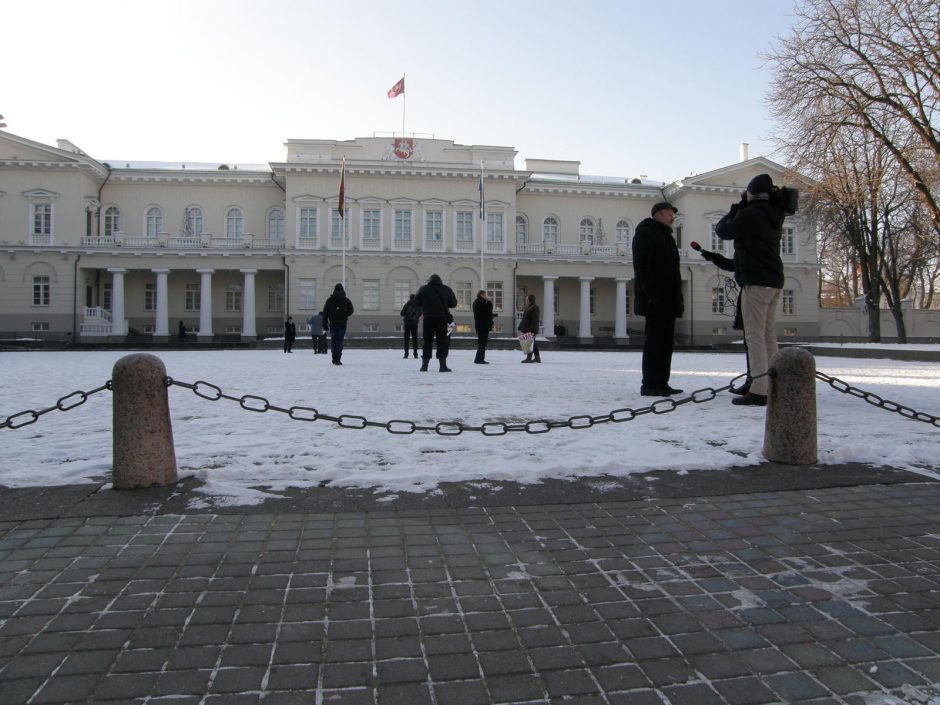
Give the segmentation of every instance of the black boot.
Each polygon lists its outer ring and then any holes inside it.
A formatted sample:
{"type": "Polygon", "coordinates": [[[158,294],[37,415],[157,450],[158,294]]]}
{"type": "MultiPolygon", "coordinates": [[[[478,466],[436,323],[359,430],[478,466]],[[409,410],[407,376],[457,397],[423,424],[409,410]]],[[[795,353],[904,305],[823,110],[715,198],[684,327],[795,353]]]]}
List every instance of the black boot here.
{"type": "Polygon", "coordinates": [[[539,350],[534,353],[534,362],[537,363],[541,363],[540,354],[539,350]]]}
{"type": "Polygon", "coordinates": [[[527,353],[525,359],[520,362],[525,363],[532,363],[533,361],[533,357],[532,353],[527,353]]]}
{"type": "Polygon", "coordinates": [[[422,364],[420,370],[420,371],[424,372],[428,371],[428,364],[429,360],[427,359],[422,359],[422,364]]]}
{"type": "Polygon", "coordinates": [[[446,359],[443,358],[439,360],[440,367],[439,370],[441,372],[451,372],[452,370],[446,366],[446,359]]]}

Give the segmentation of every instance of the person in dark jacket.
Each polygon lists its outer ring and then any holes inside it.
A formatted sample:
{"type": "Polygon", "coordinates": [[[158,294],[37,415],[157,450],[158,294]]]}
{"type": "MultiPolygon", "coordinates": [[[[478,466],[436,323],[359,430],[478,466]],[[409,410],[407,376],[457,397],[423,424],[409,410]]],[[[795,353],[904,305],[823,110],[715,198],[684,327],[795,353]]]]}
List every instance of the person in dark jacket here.
{"type": "Polygon", "coordinates": [[[420,312],[415,304],[415,294],[411,294],[408,302],[405,303],[400,312],[403,322],[404,344],[404,358],[408,359],[409,339],[413,346],[414,359],[418,357],[418,338],[417,334],[420,312]]]}
{"type": "Polygon", "coordinates": [[[684,311],[678,249],[672,233],[672,227],[677,209],[668,202],[659,202],[651,208],[651,217],[640,222],[636,229],[632,245],[633,263],[635,274],[635,313],[645,317],[645,334],[642,357],[642,371],[641,394],[645,396],[667,396],[683,392],[669,386],[676,320],[684,311]]]}
{"type": "Polygon", "coordinates": [[[477,334],[477,349],[474,364],[489,364],[485,359],[485,355],[489,332],[493,329],[493,304],[488,299],[486,290],[480,289],[473,303],[472,308],[474,319],[475,330],[477,334]]]}
{"type": "Polygon", "coordinates": [[[292,316],[288,316],[285,322],[284,331],[284,353],[292,353],[292,346],[296,337],[296,326],[292,320],[292,316]]]}
{"type": "Polygon", "coordinates": [[[534,337],[531,352],[527,353],[525,358],[520,362],[527,363],[541,363],[540,354],[537,344],[537,337],[540,321],[540,309],[536,303],[536,298],[534,294],[529,294],[526,298],[526,306],[518,328],[521,333],[532,333],[534,337]]]}
{"type": "Polygon", "coordinates": [[[313,349],[315,354],[326,354],[327,350],[326,337],[326,330],[324,326],[324,317],[322,311],[315,314],[308,319],[312,341],[313,349]]]}
{"type": "Polygon", "coordinates": [[[178,338],[180,342],[184,342],[186,339],[186,328],[184,322],[180,319],[178,327],[178,338]]]}
{"type": "MultiPolygon", "coordinates": [[[[736,278],[743,289],[743,323],[748,336],[747,356],[750,375],[764,375],[778,349],[775,320],[777,307],[784,281],[784,274],[780,248],[785,216],[783,208],[771,201],[770,195],[775,187],[769,174],[760,174],[751,180],[740,202],[733,205],[728,213],[716,224],[716,233],[721,239],[734,241],[734,269],[736,278]]],[[[766,406],[769,387],[768,376],[762,376],[752,380],[747,394],[733,400],[733,404],[766,406]]]]}
{"type": "Polygon", "coordinates": [[[326,301],[323,312],[325,320],[324,326],[330,330],[332,361],[333,365],[342,365],[341,359],[343,351],[343,347],[348,318],[355,312],[352,302],[348,298],[342,284],[336,283],[333,293],[326,301]]]}
{"type": "Polygon", "coordinates": [[[441,372],[451,372],[446,364],[449,348],[449,338],[447,334],[447,326],[453,319],[449,309],[456,307],[457,299],[452,289],[444,284],[439,275],[433,274],[425,285],[418,290],[415,299],[415,304],[423,314],[423,332],[424,336],[421,371],[427,371],[435,340],[437,344],[437,356],[441,372]]]}

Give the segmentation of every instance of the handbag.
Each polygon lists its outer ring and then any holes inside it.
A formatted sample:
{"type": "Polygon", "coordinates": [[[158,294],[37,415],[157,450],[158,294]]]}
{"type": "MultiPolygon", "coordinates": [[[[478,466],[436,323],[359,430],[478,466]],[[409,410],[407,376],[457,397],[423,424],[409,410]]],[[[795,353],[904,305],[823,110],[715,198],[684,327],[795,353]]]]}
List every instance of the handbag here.
{"type": "Polygon", "coordinates": [[[519,334],[518,338],[522,351],[522,352],[528,355],[532,352],[535,336],[533,333],[529,332],[519,334]]]}

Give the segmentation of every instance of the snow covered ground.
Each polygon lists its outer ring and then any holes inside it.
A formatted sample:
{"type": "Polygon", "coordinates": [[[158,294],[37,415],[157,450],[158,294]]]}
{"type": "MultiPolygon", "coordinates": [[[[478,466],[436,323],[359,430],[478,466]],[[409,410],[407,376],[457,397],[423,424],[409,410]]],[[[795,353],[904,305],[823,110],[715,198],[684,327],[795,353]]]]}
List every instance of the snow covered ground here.
{"type": "MultiPolygon", "coordinates": [[[[255,413],[227,400],[208,401],[176,385],[168,390],[180,476],[194,475],[207,481],[201,490],[231,504],[250,504],[284,488],[322,485],[370,487],[381,493],[423,492],[449,481],[511,480],[528,483],[547,478],[608,474],[618,476],[664,469],[683,472],[755,465],[762,461],[765,409],[734,407],[727,392],[706,403],[683,405],[674,411],[579,430],[559,429],[537,435],[515,432],[493,438],[474,432],[446,438],[426,432],[396,436],[381,428],[347,429],[329,421],[297,422],[278,412],[255,413]]],[[[287,356],[279,350],[159,352],[170,376],[182,382],[207,381],[236,397],[248,394],[266,398],[273,405],[315,407],[321,414],[362,416],[371,421],[408,420],[425,426],[455,420],[471,425],[603,415],[615,409],[644,407],[656,400],[640,396],[640,352],[546,352],[541,365],[520,365],[517,351],[490,351],[488,366],[472,365],[473,350],[455,350],[448,361],[454,373],[419,372],[417,359],[402,360],[400,350],[347,350],[342,368],[304,347],[287,356]]],[[[53,411],[21,429],[0,429],[0,486],[54,485],[106,479],[111,467],[111,392],[104,391],[68,412],[53,411]]],[[[853,462],[891,466],[940,477],[940,428],[884,411],[821,382],[817,384],[820,464],[853,462]]],[[[44,409],[74,390],[89,391],[111,378],[114,363],[128,353],[123,352],[4,352],[0,357],[0,419],[28,409],[44,409]]],[[[934,417],[940,415],[940,363],[817,357],[817,370],[934,417]]],[[[676,353],[671,384],[687,391],[724,386],[744,368],[742,354],[676,353]]]]}

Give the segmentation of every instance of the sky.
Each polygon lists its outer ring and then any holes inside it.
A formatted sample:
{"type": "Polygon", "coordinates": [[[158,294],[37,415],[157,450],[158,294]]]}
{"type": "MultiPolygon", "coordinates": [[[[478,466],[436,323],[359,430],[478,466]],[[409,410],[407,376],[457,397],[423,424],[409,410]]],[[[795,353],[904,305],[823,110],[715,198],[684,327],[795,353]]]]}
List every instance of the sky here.
{"type": "Polygon", "coordinates": [[[9,132],[49,145],[64,137],[99,161],[163,161],[258,164],[284,160],[286,139],[348,139],[402,131],[468,144],[516,147],[516,168],[523,169],[525,158],[579,160],[583,175],[637,177],[668,181],[738,162],[740,142],[750,143],[750,156],[774,157],[771,139],[776,128],[763,103],[770,73],[758,55],[791,27],[793,0],[764,0],[743,4],[735,0],[679,0],[666,4],[635,0],[512,0],[481,0],[472,3],[408,0],[392,3],[375,0],[172,0],[129,2],[125,0],[6,0],[3,4],[3,76],[0,82],[0,111],[9,132]],[[405,75],[405,96],[390,100],[386,92],[405,75]]]}
{"type": "MultiPolygon", "coordinates": [[[[488,481],[538,482],[542,478],[591,477],[602,490],[605,475],[620,477],[664,469],[684,473],[761,465],[766,408],[733,406],[726,391],[708,402],[684,404],[671,413],[642,415],[628,422],[601,424],[589,429],[556,429],[537,435],[515,432],[502,436],[483,436],[480,432],[444,437],[427,432],[398,436],[380,428],[348,429],[326,420],[303,422],[272,411],[260,414],[227,400],[209,401],[175,385],[168,392],[179,476],[205,480],[190,500],[191,509],[250,505],[290,488],[319,486],[371,488],[379,501],[389,501],[405,493],[434,492],[440,482],[467,482],[498,489],[488,481]]],[[[402,359],[400,349],[348,349],[339,368],[330,364],[328,356],[315,356],[306,339],[288,356],[280,350],[159,352],[168,375],[181,382],[207,381],[233,397],[259,396],[280,407],[309,406],[328,416],[353,415],[383,423],[396,419],[427,425],[458,420],[471,425],[604,415],[618,409],[646,407],[657,400],[639,395],[641,352],[542,352],[543,364],[520,366],[521,352],[511,350],[488,351],[486,367],[472,365],[474,350],[454,350],[447,360],[454,373],[418,372],[420,360],[402,359]]],[[[43,486],[108,480],[112,465],[112,393],[103,390],[72,410],[48,412],[32,424],[16,429],[0,429],[0,486],[43,486]]],[[[818,381],[817,390],[819,464],[861,463],[904,469],[940,480],[940,428],[880,409],[818,381]]],[[[3,352],[0,370],[0,418],[49,407],[76,390],[87,392],[104,384],[126,351],[32,352],[3,352]]],[[[886,399],[935,416],[940,415],[940,363],[817,356],[816,369],[886,399]]],[[[743,370],[743,354],[678,352],[673,357],[671,385],[691,392],[726,385],[743,370]]]]}

